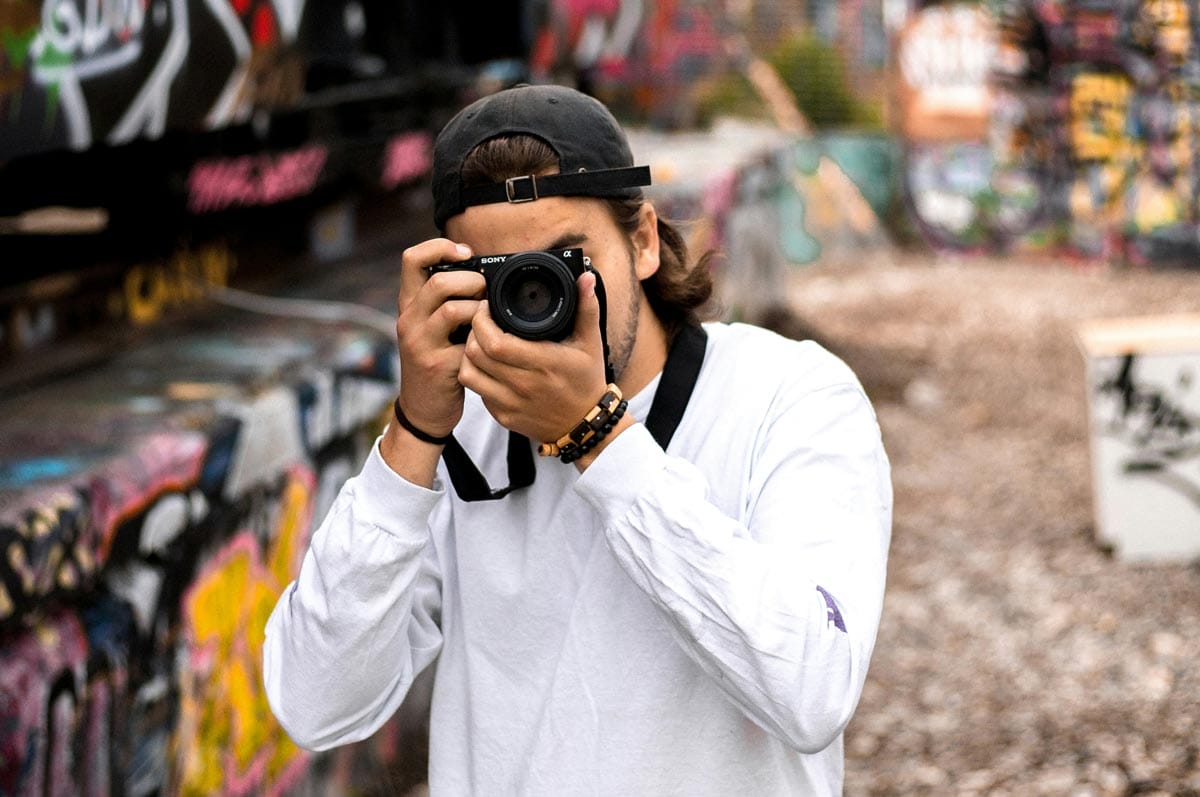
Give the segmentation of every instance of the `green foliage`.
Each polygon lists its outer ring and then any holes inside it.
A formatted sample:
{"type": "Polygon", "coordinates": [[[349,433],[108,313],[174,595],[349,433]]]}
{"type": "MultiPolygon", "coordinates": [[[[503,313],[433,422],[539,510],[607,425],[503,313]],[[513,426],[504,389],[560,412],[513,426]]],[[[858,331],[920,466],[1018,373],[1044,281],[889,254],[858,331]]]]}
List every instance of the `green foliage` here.
{"type": "Polygon", "coordinates": [[[692,92],[696,116],[696,121],[699,126],[706,126],[718,117],[767,118],[767,112],[749,80],[740,72],[727,72],[699,81],[693,88],[692,92]]]}
{"type": "Polygon", "coordinates": [[[810,33],[801,33],[787,38],[768,55],[767,59],[796,97],[800,109],[815,128],[863,127],[880,128],[882,120],[880,109],[859,99],[853,91],[847,78],[844,60],[836,48],[810,33]]]}

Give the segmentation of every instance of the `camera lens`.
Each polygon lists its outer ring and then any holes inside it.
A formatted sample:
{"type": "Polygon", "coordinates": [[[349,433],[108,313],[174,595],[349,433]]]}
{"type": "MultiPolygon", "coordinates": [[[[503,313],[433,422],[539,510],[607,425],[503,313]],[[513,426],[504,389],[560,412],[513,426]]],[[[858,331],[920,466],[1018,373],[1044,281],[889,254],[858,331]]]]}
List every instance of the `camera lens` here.
{"type": "Polygon", "coordinates": [[[515,313],[524,319],[539,320],[545,317],[553,305],[553,297],[551,287],[535,276],[521,281],[513,280],[514,286],[508,300],[515,313]]]}
{"type": "Polygon", "coordinates": [[[524,252],[512,256],[489,277],[489,300],[497,325],[509,332],[530,340],[561,340],[571,333],[574,323],[577,294],[574,274],[561,260],[545,252],[524,252]]]}

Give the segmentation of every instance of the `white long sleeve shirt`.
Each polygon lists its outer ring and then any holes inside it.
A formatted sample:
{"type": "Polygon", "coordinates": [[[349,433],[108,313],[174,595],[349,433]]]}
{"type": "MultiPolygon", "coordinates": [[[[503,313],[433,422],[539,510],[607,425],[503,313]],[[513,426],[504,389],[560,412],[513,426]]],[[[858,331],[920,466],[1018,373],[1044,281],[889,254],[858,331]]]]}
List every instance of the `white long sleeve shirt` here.
{"type": "MultiPolygon", "coordinates": [[[[843,774],[842,734],[862,690],[882,608],[892,503],[889,468],[873,411],[857,380],[845,364],[812,342],[798,343],[750,326],[710,324],[708,348],[695,392],[666,453],[639,422],[614,439],[584,473],[550,458],[538,458],[536,482],[496,502],[464,503],[449,489],[427,490],[404,481],[384,464],[376,446],[358,477],[349,480],[313,538],[296,581],[286,589],[267,624],[263,669],[269,701],[283,727],[302,747],[324,749],[365,738],[395,713],[417,673],[437,661],[430,721],[430,785],[433,795],[756,795],[841,793],[843,774]]],[[[506,484],[506,433],[471,394],[456,436],[494,486],[506,484]]],[[[629,402],[634,418],[646,418],[658,380],[629,402]]]]}

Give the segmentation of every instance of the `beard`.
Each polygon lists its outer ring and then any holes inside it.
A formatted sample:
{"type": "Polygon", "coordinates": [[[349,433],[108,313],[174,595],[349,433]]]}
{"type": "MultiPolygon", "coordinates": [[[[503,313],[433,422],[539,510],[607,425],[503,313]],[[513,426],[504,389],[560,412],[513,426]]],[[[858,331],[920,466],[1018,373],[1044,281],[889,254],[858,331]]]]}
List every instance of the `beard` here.
{"type": "Polygon", "coordinates": [[[638,331],[642,288],[637,278],[633,255],[630,252],[629,267],[631,288],[626,307],[626,315],[623,326],[617,329],[610,328],[609,340],[610,360],[616,379],[620,382],[631,357],[638,331]]]}

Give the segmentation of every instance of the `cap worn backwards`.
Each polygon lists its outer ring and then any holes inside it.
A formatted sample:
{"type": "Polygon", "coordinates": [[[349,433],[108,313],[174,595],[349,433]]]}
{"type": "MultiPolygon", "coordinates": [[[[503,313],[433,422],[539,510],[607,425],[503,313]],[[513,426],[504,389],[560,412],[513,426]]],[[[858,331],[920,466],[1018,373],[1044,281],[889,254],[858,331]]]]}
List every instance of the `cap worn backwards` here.
{"type": "Polygon", "coordinates": [[[633,166],[633,157],[626,136],[615,118],[600,101],[570,88],[554,85],[521,85],[481,98],[459,112],[443,129],[435,142],[433,172],[434,221],[440,230],[448,219],[471,206],[499,202],[521,203],[547,196],[638,197],[641,186],[651,185],[649,166],[633,166]],[[463,187],[460,170],[467,156],[479,145],[493,138],[519,134],[531,135],[545,142],[559,156],[559,174],[518,176],[496,184],[463,187]]]}

